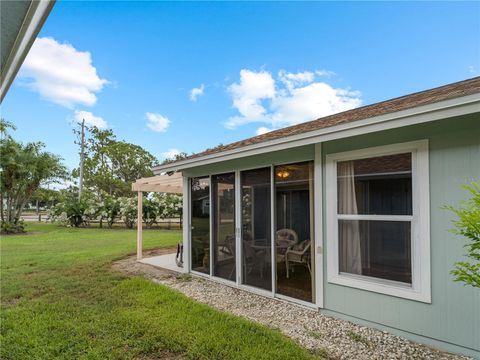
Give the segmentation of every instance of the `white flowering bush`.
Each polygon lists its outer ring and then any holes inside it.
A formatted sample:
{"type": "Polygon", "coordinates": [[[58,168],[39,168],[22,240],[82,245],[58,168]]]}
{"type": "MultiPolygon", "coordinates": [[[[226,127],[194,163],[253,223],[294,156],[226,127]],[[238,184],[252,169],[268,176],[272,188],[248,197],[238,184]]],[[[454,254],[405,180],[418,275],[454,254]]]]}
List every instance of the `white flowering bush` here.
{"type": "MultiPolygon", "coordinates": [[[[107,223],[108,227],[112,227],[116,220],[120,219],[128,229],[134,228],[137,220],[137,197],[124,197],[116,198],[104,192],[99,194],[95,194],[88,192],[84,192],[80,201],[77,194],[73,192],[67,194],[61,201],[51,208],[50,215],[52,220],[68,226],[78,227],[81,226],[87,226],[93,221],[99,221],[101,227],[103,222],[107,223]]],[[[158,222],[159,219],[176,218],[181,218],[182,214],[182,196],[174,194],[153,193],[143,199],[143,219],[147,227],[151,227],[158,222]]]]}
{"type": "Polygon", "coordinates": [[[52,222],[57,222],[61,224],[66,226],[69,225],[68,215],[67,214],[65,210],[65,204],[62,202],[56,204],[50,208],[49,213],[50,218],[52,222]]]}
{"type": "Polygon", "coordinates": [[[94,194],[90,193],[86,193],[82,200],[84,200],[85,204],[84,217],[87,224],[91,221],[96,220],[103,217],[104,211],[104,202],[101,196],[94,194]]]}
{"type": "Polygon", "coordinates": [[[118,199],[119,203],[119,214],[122,220],[125,224],[127,228],[133,228],[136,221],[137,215],[137,202],[136,198],[132,197],[121,197],[118,199]]]}
{"type": "Polygon", "coordinates": [[[115,221],[120,215],[120,200],[104,192],[103,197],[103,204],[102,219],[106,219],[108,227],[111,228],[113,225],[115,221]]]}
{"type": "Polygon", "coordinates": [[[50,216],[52,221],[60,223],[64,225],[73,227],[88,226],[91,221],[99,220],[102,224],[102,220],[106,219],[109,225],[113,224],[118,212],[115,209],[116,200],[108,197],[103,198],[105,194],[96,194],[86,191],[82,195],[81,199],[78,198],[78,194],[74,191],[68,191],[63,194],[61,201],[50,209],[50,216]]]}
{"type": "Polygon", "coordinates": [[[72,192],[66,194],[62,202],[58,203],[50,209],[50,214],[52,221],[57,221],[67,226],[78,227],[88,225],[89,221],[95,216],[96,210],[93,200],[86,193],[80,200],[77,194],[72,192]]]}
{"type": "Polygon", "coordinates": [[[162,219],[173,218],[181,218],[182,214],[183,207],[183,203],[182,196],[177,194],[157,193],[152,194],[152,202],[154,202],[158,212],[158,217],[162,219]]]}

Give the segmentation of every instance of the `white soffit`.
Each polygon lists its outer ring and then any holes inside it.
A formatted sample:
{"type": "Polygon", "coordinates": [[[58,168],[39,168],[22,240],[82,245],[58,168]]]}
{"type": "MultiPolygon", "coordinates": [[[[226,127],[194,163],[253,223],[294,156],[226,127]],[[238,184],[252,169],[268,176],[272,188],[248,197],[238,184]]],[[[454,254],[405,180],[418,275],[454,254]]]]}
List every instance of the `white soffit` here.
{"type": "Polygon", "coordinates": [[[0,60],[1,64],[0,69],[0,102],[2,101],[22,64],[36,37],[44,23],[55,3],[55,0],[27,0],[5,1],[0,1],[0,34],[1,49],[0,60]]]}

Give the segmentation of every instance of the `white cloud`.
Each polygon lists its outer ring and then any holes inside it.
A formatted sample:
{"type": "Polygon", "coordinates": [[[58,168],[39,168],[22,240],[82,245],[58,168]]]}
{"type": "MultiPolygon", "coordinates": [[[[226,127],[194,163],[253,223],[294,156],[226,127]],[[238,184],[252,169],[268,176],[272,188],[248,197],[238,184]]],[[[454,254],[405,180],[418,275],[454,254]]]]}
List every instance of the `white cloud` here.
{"type": "Polygon", "coordinates": [[[101,117],[93,115],[93,112],[75,110],[74,119],[75,122],[80,123],[84,120],[85,120],[85,124],[89,126],[95,126],[100,129],[103,129],[108,127],[108,125],[106,121],[101,117]]]}
{"type": "Polygon", "coordinates": [[[147,123],[147,127],[154,131],[159,132],[166,132],[166,131],[169,126],[171,122],[168,118],[158,113],[154,113],[148,112],[146,113],[147,123]]]}
{"type": "Polygon", "coordinates": [[[108,81],[99,77],[96,69],[92,64],[91,53],[79,51],[70,44],[57,42],[55,39],[48,37],[37,38],[25,60],[20,72],[20,76],[27,78],[27,86],[34,91],[38,92],[42,97],[52,102],[66,107],[71,108],[79,104],[89,106],[94,105],[97,100],[95,93],[100,91],[108,81]]]}
{"type": "Polygon", "coordinates": [[[315,73],[317,76],[321,76],[330,77],[336,75],[336,73],[332,71],[328,70],[320,69],[321,70],[316,70],[315,73]]]}
{"type": "Polygon", "coordinates": [[[263,123],[270,126],[257,128],[256,134],[261,134],[281,127],[293,125],[354,108],[362,104],[359,92],[341,88],[336,88],[315,78],[319,76],[327,76],[326,70],[312,72],[308,71],[293,73],[281,70],[276,80],[269,72],[263,70],[259,72],[243,69],[240,73],[240,82],[232,84],[227,91],[232,95],[233,106],[240,114],[229,118],[225,124],[226,128],[234,128],[249,123],[263,123]]]}
{"type": "Polygon", "coordinates": [[[266,112],[265,107],[261,104],[261,100],[273,98],[275,94],[275,82],[270,73],[263,71],[257,72],[246,69],[242,69],[240,72],[240,83],[234,83],[228,87],[228,91],[231,95],[233,100],[233,106],[240,112],[241,116],[239,117],[231,118],[226,125],[228,127],[234,127],[243,123],[247,123],[252,119],[262,118],[266,112]]]}
{"type": "Polygon", "coordinates": [[[307,71],[295,73],[289,73],[282,69],[278,74],[280,81],[284,83],[288,90],[291,90],[296,87],[313,82],[315,78],[315,74],[307,71]]]}
{"type": "Polygon", "coordinates": [[[256,131],[256,135],[262,135],[269,132],[273,130],[274,129],[270,129],[266,127],[259,127],[256,131]]]}
{"type": "Polygon", "coordinates": [[[205,88],[204,84],[201,84],[200,87],[191,89],[190,94],[190,100],[195,102],[196,100],[197,102],[198,97],[202,96],[204,94],[204,90],[205,88]]]}
{"type": "Polygon", "coordinates": [[[336,113],[352,109],[361,105],[361,101],[359,97],[359,93],[343,89],[337,89],[324,82],[315,82],[302,87],[297,87],[286,93],[281,94],[272,100],[270,119],[272,124],[278,127],[293,125],[336,113]]]}
{"type": "Polygon", "coordinates": [[[180,154],[180,150],[179,150],[175,148],[171,148],[166,151],[161,153],[162,158],[167,159],[174,159],[176,155],[180,154]]]}

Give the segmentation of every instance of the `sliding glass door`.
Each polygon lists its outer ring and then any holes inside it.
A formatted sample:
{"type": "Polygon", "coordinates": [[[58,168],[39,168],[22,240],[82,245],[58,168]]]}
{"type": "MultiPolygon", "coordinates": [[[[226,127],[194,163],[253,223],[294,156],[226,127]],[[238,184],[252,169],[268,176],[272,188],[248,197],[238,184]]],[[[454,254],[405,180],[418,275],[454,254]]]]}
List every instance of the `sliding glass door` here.
{"type": "Polygon", "coordinates": [[[308,162],[278,166],[274,167],[275,181],[275,199],[276,221],[275,248],[277,265],[276,270],[276,293],[309,302],[313,302],[313,236],[313,162],[308,162]]]}
{"type": "Polygon", "coordinates": [[[229,173],[191,179],[191,257],[193,270],[267,291],[311,303],[315,301],[314,295],[313,192],[313,161],[243,171],[236,173],[229,173]],[[237,279],[237,261],[241,272],[237,279]],[[241,232],[241,236],[236,232],[237,226],[241,232]]]}
{"type": "Polygon", "coordinates": [[[210,177],[203,177],[201,178],[192,178],[191,181],[191,237],[191,266],[192,270],[208,274],[210,274],[210,177]]]}
{"type": "Polygon", "coordinates": [[[213,275],[227,280],[236,281],[236,247],[235,224],[235,173],[229,173],[227,174],[215,175],[211,177],[212,181],[212,195],[213,229],[213,275]]]}
{"type": "Polygon", "coordinates": [[[272,289],[271,232],[271,168],[258,169],[241,172],[241,184],[242,254],[242,284],[253,286],[270,291],[272,289]]]}

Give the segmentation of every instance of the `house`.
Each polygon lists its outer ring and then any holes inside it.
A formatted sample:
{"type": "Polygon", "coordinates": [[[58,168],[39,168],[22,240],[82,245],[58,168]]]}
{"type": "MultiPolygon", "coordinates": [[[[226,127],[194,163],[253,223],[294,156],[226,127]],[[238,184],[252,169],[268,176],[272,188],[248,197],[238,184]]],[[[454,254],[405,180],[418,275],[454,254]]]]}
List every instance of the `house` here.
{"type": "Polygon", "coordinates": [[[23,0],[19,1],[0,1],[0,21],[1,25],[0,38],[0,103],[2,102],[8,91],[11,84],[16,76],[36,37],[50,13],[55,3],[55,0],[23,0]]]}
{"type": "MultiPolygon", "coordinates": [[[[328,315],[384,330],[432,346],[480,358],[480,290],[454,282],[450,273],[454,263],[462,260],[464,240],[449,232],[453,215],[441,207],[448,204],[457,205],[467,197],[461,185],[480,180],[480,77],[440,87],[336,114],[209,150],[154,169],[156,177],[137,180],[132,189],[138,192],[140,206],[142,191],[184,191],[184,249],[185,271],[249,291],[315,308],[328,315]],[[205,197],[210,199],[206,208],[205,197]]],[[[138,255],[141,259],[141,225],[138,231],[138,255]]]]}

